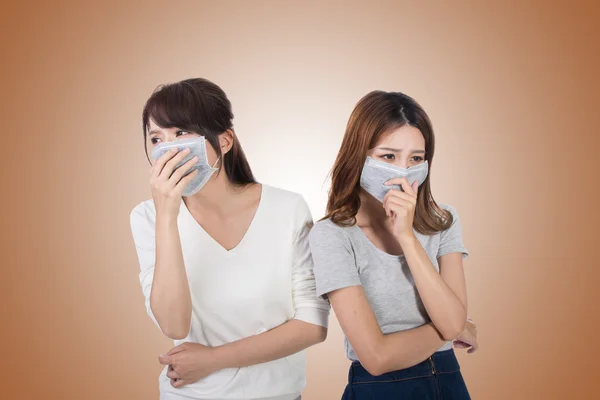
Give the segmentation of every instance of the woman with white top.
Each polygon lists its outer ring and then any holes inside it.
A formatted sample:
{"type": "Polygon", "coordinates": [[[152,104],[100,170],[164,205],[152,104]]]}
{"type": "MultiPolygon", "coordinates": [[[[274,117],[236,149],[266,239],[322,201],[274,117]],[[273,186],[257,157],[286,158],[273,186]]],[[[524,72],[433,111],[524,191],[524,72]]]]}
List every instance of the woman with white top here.
{"type": "Polygon", "coordinates": [[[143,129],[146,151],[166,146],[173,147],[152,161],[151,181],[152,199],[139,204],[131,213],[131,227],[141,269],[140,280],[148,313],[164,334],[175,341],[175,347],[158,359],[165,367],[159,378],[161,400],[197,399],[208,400],[243,399],[298,400],[305,383],[305,349],[326,339],[329,302],[317,298],[308,239],[312,218],[307,204],[300,195],[256,182],[233,129],[231,104],[220,87],[204,79],[191,79],[159,87],[148,100],[143,111],[143,129]]]}
{"type": "Polygon", "coordinates": [[[468,348],[471,353],[477,348],[475,325],[467,320],[467,301],[463,262],[468,253],[463,244],[460,221],[457,212],[450,206],[436,204],[431,193],[429,171],[434,153],[434,134],[429,118],[417,102],[405,94],[374,91],[360,100],[350,117],[342,144],[333,168],[326,218],[316,223],[310,234],[310,240],[318,295],[329,299],[344,332],[347,357],[352,361],[343,400],[390,399],[470,399],[452,347],[468,348]]]}

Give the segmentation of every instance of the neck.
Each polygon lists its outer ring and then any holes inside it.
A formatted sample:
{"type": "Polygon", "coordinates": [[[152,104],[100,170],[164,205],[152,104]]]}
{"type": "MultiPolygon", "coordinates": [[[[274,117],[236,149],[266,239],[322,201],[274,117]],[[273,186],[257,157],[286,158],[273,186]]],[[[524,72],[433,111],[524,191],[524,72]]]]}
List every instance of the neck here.
{"type": "Polygon", "coordinates": [[[361,189],[359,194],[361,205],[356,216],[358,226],[361,227],[370,226],[378,228],[385,228],[389,225],[390,221],[385,212],[382,203],[366,192],[361,189]]]}
{"type": "Polygon", "coordinates": [[[239,194],[243,192],[244,188],[234,186],[228,179],[223,170],[217,177],[213,176],[200,191],[192,196],[185,197],[184,200],[189,210],[193,212],[216,214],[229,214],[232,209],[234,209],[239,202],[239,194]]]}

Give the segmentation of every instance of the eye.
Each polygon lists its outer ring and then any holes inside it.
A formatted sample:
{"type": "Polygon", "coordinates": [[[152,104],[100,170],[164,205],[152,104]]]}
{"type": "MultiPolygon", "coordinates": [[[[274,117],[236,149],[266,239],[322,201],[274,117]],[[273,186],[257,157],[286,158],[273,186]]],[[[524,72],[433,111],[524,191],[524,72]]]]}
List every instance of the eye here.
{"type": "Polygon", "coordinates": [[[151,138],[151,143],[153,144],[157,144],[160,140],[159,138],[155,137],[153,138],[151,138]]]}
{"type": "Polygon", "coordinates": [[[386,160],[393,160],[395,159],[395,155],[390,153],[391,154],[386,154],[380,155],[380,157],[386,160]]]}
{"type": "Polygon", "coordinates": [[[176,133],[177,136],[185,135],[189,134],[189,132],[181,130],[178,130],[176,133]]]}
{"type": "Polygon", "coordinates": [[[421,162],[425,159],[423,157],[419,156],[416,156],[412,157],[412,160],[416,162],[421,162]]]}

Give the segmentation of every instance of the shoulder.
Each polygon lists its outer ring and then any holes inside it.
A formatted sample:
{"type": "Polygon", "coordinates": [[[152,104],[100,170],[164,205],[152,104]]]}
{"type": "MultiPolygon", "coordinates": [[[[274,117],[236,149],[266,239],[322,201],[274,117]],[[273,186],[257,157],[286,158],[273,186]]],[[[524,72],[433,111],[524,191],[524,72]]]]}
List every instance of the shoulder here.
{"type": "Polygon", "coordinates": [[[336,224],[329,219],[324,219],[317,222],[311,230],[309,234],[309,241],[312,251],[318,254],[354,254],[359,249],[358,245],[355,241],[355,237],[353,234],[353,227],[340,226],[336,224]]]}
{"type": "Polygon", "coordinates": [[[278,215],[283,218],[295,215],[299,217],[303,217],[307,214],[310,214],[310,210],[308,205],[304,198],[301,194],[283,189],[263,184],[263,193],[265,205],[271,215],[276,216],[278,215]]]}
{"type": "Polygon", "coordinates": [[[318,232],[328,233],[332,233],[341,234],[344,228],[344,227],[339,226],[333,222],[328,218],[317,221],[312,229],[318,232]]]}
{"type": "Polygon", "coordinates": [[[137,205],[130,213],[130,222],[132,227],[140,225],[149,224],[147,223],[154,224],[156,217],[156,212],[153,200],[146,200],[137,205]]]}
{"type": "Polygon", "coordinates": [[[441,209],[448,212],[452,217],[452,218],[454,221],[458,219],[459,217],[459,215],[457,211],[452,205],[443,203],[438,205],[441,209]]]}
{"type": "Polygon", "coordinates": [[[293,232],[293,235],[306,234],[312,225],[313,220],[310,209],[303,196],[298,193],[267,185],[262,184],[261,212],[263,224],[270,232],[287,239],[287,232],[293,232]]]}
{"type": "Polygon", "coordinates": [[[446,211],[446,215],[443,215],[444,220],[447,224],[449,222],[446,229],[443,230],[438,233],[443,236],[453,232],[461,231],[461,224],[459,215],[456,209],[452,206],[448,204],[439,204],[439,206],[442,210],[446,211]]]}
{"type": "Polygon", "coordinates": [[[282,203],[288,205],[297,205],[300,203],[306,203],[302,195],[298,193],[268,185],[262,184],[263,188],[263,192],[268,198],[277,202],[282,203]]]}
{"type": "Polygon", "coordinates": [[[456,210],[452,205],[444,203],[440,204],[439,203],[439,207],[444,210],[448,211],[453,214],[456,214],[456,210]]]}
{"type": "Polygon", "coordinates": [[[345,227],[339,226],[333,222],[328,218],[316,222],[311,230],[310,234],[310,238],[313,240],[324,241],[328,242],[333,241],[339,241],[341,240],[345,242],[349,241],[348,229],[350,229],[349,227],[345,227]]]}

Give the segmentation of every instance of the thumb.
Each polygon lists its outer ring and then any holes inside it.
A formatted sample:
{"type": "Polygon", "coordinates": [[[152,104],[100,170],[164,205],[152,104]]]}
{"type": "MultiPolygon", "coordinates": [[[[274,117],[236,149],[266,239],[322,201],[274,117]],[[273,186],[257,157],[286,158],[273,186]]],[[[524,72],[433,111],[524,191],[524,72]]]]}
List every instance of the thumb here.
{"type": "Polygon", "coordinates": [[[168,365],[172,364],[172,360],[171,356],[167,355],[159,355],[158,360],[159,358],[159,363],[162,365],[168,365]]]}
{"type": "Polygon", "coordinates": [[[411,185],[413,189],[416,192],[414,193],[418,193],[418,190],[419,184],[418,180],[415,180],[412,185],[411,185]]]}
{"type": "Polygon", "coordinates": [[[183,343],[179,345],[174,347],[168,352],[165,354],[171,356],[175,354],[185,350],[186,344],[187,343],[183,343]]]}
{"type": "Polygon", "coordinates": [[[172,386],[176,388],[179,388],[185,385],[186,385],[186,381],[185,383],[182,379],[179,379],[172,382],[172,386]]]}

